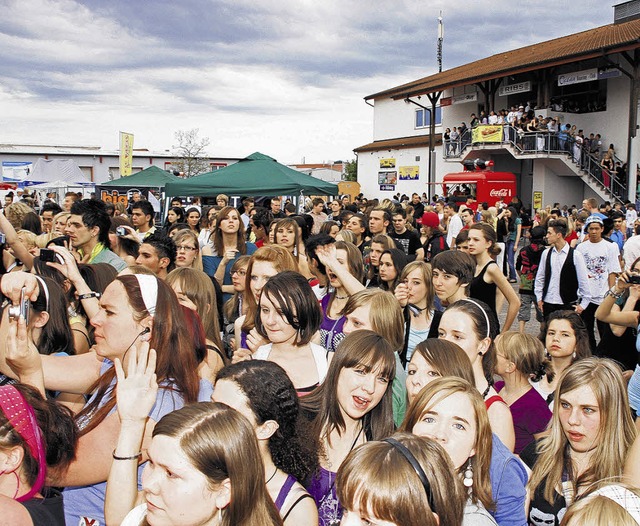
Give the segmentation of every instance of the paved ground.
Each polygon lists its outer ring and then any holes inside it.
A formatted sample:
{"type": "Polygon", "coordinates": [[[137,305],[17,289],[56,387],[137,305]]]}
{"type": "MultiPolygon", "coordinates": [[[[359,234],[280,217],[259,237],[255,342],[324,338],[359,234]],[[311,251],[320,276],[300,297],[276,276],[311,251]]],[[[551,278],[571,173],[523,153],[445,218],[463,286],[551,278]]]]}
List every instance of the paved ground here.
{"type": "MultiPolygon", "coordinates": [[[[531,320],[525,324],[525,332],[526,332],[535,336],[538,336],[540,331],[540,323],[536,321],[535,316],[535,312],[532,305],[531,310],[531,320]]],[[[503,327],[506,319],[507,306],[507,302],[505,300],[502,310],[499,314],[500,327],[503,327]]],[[[519,330],[519,326],[516,318],[510,330],[519,330]]],[[[514,290],[518,293],[518,283],[514,284],[511,284],[514,290]]]]}

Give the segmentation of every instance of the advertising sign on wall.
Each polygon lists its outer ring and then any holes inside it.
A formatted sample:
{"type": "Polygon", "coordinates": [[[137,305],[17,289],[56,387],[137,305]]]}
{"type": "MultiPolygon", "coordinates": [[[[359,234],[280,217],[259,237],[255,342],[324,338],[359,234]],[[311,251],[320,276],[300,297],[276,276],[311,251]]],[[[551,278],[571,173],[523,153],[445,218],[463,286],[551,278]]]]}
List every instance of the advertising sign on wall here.
{"type": "Polygon", "coordinates": [[[378,172],[378,184],[383,185],[387,184],[388,185],[393,185],[397,184],[397,171],[389,171],[387,172],[378,172]]]}
{"type": "Polygon", "coordinates": [[[400,166],[399,169],[399,180],[419,180],[419,166],[400,166]]]}

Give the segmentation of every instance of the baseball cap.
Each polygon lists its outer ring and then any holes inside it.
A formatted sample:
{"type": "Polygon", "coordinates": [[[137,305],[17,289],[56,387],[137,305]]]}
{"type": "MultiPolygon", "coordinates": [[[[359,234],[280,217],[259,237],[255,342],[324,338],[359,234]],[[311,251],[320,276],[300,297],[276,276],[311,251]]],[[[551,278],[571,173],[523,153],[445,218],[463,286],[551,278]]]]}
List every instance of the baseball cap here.
{"type": "Polygon", "coordinates": [[[420,219],[417,220],[417,223],[428,227],[435,228],[439,226],[440,221],[437,213],[433,212],[425,212],[420,219]]]}
{"type": "Polygon", "coordinates": [[[585,227],[587,227],[591,224],[593,223],[597,223],[601,225],[604,225],[603,220],[601,217],[595,214],[591,214],[586,220],[585,223],[585,227]]]}

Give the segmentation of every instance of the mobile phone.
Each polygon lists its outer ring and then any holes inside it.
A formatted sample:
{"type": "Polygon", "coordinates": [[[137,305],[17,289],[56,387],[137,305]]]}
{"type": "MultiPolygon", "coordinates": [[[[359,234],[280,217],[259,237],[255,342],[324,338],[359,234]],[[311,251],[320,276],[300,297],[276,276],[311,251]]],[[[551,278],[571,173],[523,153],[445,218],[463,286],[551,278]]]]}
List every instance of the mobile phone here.
{"type": "Polygon", "coordinates": [[[122,237],[127,235],[127,231],[124,226],[120,226],[116,228],[116,235],[122,237]]]}
{"type": "Polygon", "coordinates": [[[30,306],[30,302],[25,293],[26,289],[23,287],[21,294],[20,301],[19,305],[13,305],[9,306],[8,314],[9,318],[13,320],[18,319],[20,315],[23,315],[27,326],[29,321],[30,306]]]}
{"type": "Polygon", "coordinates": [[[42,248],[40,251],[39,258],[40,256],[40,261],[45,262],[56,262],[56,254],[54,250],[50,249],[42,248]]]}
{"type": "Polygon", "coordinates": [[[53,239],[49,241],[49,244],[53,244],[57,246],[60,246],[64,247],[66,242],[67,244],[69,240],[69,236],[64,235],[66,236],[61,236],[53,239]]]}
{"type": "Polygon", "coordinates": [[[5,234],[0,232],[0,245],[2,245],[6,244],[6,238],[5,234]]]}
{"type": "Polygon", "coordinates": [[[629,275],[628,279],[628,283],[632,284],[636,284],[636,285],[640,284],[640,275],[634,275],[629,275]]]}

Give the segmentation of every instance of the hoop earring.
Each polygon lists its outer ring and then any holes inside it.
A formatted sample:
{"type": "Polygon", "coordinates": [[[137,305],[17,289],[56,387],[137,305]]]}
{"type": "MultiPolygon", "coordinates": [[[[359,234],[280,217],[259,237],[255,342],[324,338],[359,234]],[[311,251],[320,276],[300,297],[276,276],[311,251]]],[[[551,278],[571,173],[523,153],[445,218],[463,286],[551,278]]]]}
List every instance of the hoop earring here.
{"type": "Polygon", "coordinates": [[[464,472],[463,484],[470,492],[473,485],[473,469],[471,459],[469,459],[468,462],[467,466],[464,472]]]}

